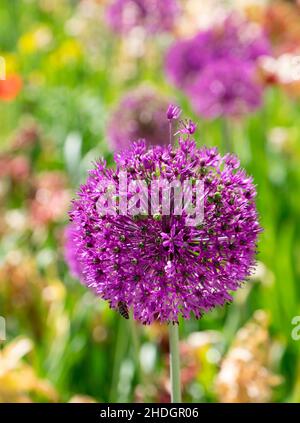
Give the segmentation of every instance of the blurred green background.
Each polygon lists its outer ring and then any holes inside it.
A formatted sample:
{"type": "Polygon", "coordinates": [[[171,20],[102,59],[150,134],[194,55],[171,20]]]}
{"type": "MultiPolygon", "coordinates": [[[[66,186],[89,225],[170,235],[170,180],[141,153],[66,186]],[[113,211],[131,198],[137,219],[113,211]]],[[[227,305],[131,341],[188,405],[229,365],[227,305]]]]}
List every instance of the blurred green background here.
{"type": "MultiPolygon", "coordinates": [[[[11,99],[0,99],[0,314],[6,321],[6,340],[0,340],[0,401],[79,401],[169,401],[167,330],[164,326],[143,327],[124,320],[70,276],[63,254],[63,229],[67,222],[69,202],[93,161],[102,156],[111,162],[112,152],[107,141],[106,128],[110,112],[125,92],[147,82],[162,95],[172,97],[183,109],[184,115],[193,117],[198,124],[198,145],[218,146],[223,152],[219,120],[205,121],[194,114],[187,98],[168,83],[163,70],[164,53],[173,39],[197,30],[197,23],[189,21],[199,13],[199,2],[182,1],[182,15],[176,29],[171,33],[142,38],[140,34],[120,37],[110,31],[103,19],[106,0],[0,0],[0,55],[5,59],[7,76],[12,76],[11,99]]],[[[207,314],[199,321],[180,322],[184,400],[196,402],[219,401],[300,401],[300,341],[292,337],[294,316],[300,315],[300,197],[300,97],[293,96],[279,83],[265,89],[263,109],[249,116],[229,123],[234,148],[248,172],[253,175],[258,191],[257,203],[264,232],[260,235],[257,271],[246,286],[234,295],[235,301],[230,305],[207,314]]],[[[240,10],[244,2],[233,2],[232,7],[240,10]]],[[[215,2],[205,2],[209,15],[215,2]]]]}

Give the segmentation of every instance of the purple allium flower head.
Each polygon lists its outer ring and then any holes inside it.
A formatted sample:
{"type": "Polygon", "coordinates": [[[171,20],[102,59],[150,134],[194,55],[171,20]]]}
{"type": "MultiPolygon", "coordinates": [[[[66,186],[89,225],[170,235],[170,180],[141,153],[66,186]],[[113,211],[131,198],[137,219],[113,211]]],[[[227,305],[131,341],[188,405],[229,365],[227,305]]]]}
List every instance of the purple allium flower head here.
{"type": "Polygon", "coordinates": [[[244,61],[249,61],[253,62],[262,56],[269,55],[271,51],[270,43],[260,27],[255,23],[245,20],[239,16],[234,14],[231,14],[226,18],[221,26],[217,26],[215,30],[212,30],[209,48],[214,51],[214,57],[217,59],[227,58],[240,59],[244,61]]]}
{"type": "Polygon", "coordinates": [[[77,252],[78,248],[76,242],[77,232],[74,225],[70,223],[65,229],[64,234],[64,255],[65,259],[70,271],[71,275],[75,278],[80,280],[82,276],[81,266],[77,252]]]}
{"type": "Polygon", "coordinates": [[[141,139],[145,139],[147,145],[165,145],[169,143],[169,124],[165,117],[165,114],[168,107],[169,101],[160,95],[153,89],[147,86],[142,86],[132,91],[127,93],[121,100],[117,107],[112,113],[108,123],[107,132],[108,138],[113,150],[118,151],[128,147],[132,142],[141,139]]]}
{"type": "Polygon", "coordinates": [[[268,40],[259,29],[251,24],[232,15],[225,19],[222,25],[199,32],[197,35],[189,39],[176,41],[167,52],[165,64],[167,74],[171,82],[178,87],[186,91],[191,88],[200,75],[211,62],[222,60],[239,60],[245,62],[255,63],[259,57],[270,54],[270,46],[268,40]]]}
{"type": "Polygon", "coordinates": [[[191,99],[194,110],[201,115],[209,119],[221,116],[239,116],[252,111],[261,106],[262,98],[262,88],[255,77],[255,70],[252,64],[238,60],[219,60],[209,64],[195,82],[191,91],[191,99]]]}
{"type": "Polygon", "coordinates": [[[230,292],[237,290],[253,269],[257,238],[260,229],[255,203],[256,190],[252,180],[240,166],[237,158],[229,154],[221,157],[216,148],[197,148],[190,134],[180,134],[178,147],[158,146],[147,149],[144,141],[135,142],[130,149],[116,155],[116,168],[110,170],[102,160],[90,171],[86,183],[82,185],[74,202],[70,216],[77,233],[75,242],[82,267],[84,283],[101,298],[108,301],[111,307],[118,310],[120,306],[131,308],[135,319],[147,325],[154,321],[167,322],[177,322],[180,315],[187,319],[193,314],[198,319],[205,312],[232,299],[230,292]],[[176,215],[172,207],[170,214],[123,214],[119,212],[99,214],[96,203],[104,192],[103,182],[117,189],[119,201],[121,197],[133,198],[123,188],[118,191],[119,181],[125,171],[129,183],[145,180],[150,203],[152,199],[150,185],[161,178],[166,180],[183,182],[188,179],[201,182],[203,186],[204,218],[199,225],[187,226],[187,211],[176,215]]]}
{"type": "Polygon", "coordinates": [[[210,60],[212,60],[212,51],[206,48],[211,37],[211,31],[203,31],[196,36],[190,39],[176,41],[169,49],[166,56],[165,65],[167,75],[172,83],[179,88],[184,89],[190,86],[193,82],[195,78],[203,69],[210,60]]]}
{"type": "Polygon", "coordinates": [[[179,13],[179,5],[177,0],[113,0],[107,9],[106,18],[108,24],[115,32],[123,34],[128,32],[135,27],[143,27],[148,33],[153,34],[159,32],[169,31],[173,29],[176,18],[179,13]]]}

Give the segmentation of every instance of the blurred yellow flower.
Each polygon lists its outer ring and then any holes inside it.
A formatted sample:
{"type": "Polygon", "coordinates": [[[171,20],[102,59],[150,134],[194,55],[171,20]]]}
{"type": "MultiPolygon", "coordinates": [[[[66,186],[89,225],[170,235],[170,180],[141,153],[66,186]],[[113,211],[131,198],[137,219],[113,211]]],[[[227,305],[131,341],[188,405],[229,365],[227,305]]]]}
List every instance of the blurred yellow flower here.
{"type": "Polygon", "coordinates": [[[18,60],[16,55],[12,53],[5,53],[0,51],[0,56],[5,64],[5,73],[6,75],[15,74],[19,69],[19,65],[18,60]]]}
{"type": "Polygon", "coordinates": [[[57,394],[51,385],[47,380],[40,379],[31,366],[22,361],[23,357],[31,351],[33,347],[32,342],[27,338],[17,338],[8,344],[0,353],[0,402],[32,402],[33,400],[32,395],[36,395],[44,398],[50,401],[57,401],[57,394]]]}
{"type": "Polygon", "coordinates": [[[19,40],[18,45],[19,50],[22,55],[31,54],[48,47],[51,42],[53,37],[50,29],[46,25],[42,25],[22,35],[19,40]]]}
{"type": "Polygon", "coordinates": [[[78,41],[71,39],[66,39],[49,57],[49,64],[51,68],[59,68],[74,62],[76,63],[82,56],[82,50],[81,46],[78,41]]]}

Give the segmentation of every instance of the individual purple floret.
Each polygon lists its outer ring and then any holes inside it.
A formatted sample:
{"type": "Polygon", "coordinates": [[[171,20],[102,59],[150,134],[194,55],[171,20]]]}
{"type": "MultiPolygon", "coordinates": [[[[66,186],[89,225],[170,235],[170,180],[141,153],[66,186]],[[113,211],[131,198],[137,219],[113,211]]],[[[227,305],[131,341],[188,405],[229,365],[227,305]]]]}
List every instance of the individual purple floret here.
{"type": "Polygon", "coordinates": [[[257,82],[255,78],[255,72],[253,65],[237,60],[219,60],[208,65],[199,77],[195,82],[191,94],[191,99],[194,110],[201,115],[209,119],[216,118],[220,116],[240,116],[252,111],[261,106],[262,100],[262,88],[257,82]]]}
{"type": "Polygon", "coordinates": [[[181,109],[178,106],[170,104],[167,110],[167,119],[170,121],[178,119],[181,113],[181,109]]]}
{"type": "Polygon", "coordinates": [[[123,34],[128,32],[135,27],[143,27],[147,33],[153,34],[155,33],[169,31],[173,29],[175,20],[179,13],[179,5],[177,0],[113,0],[106,10],[106,19],[108,24],[113,31],[123,34]]]}
{"type": "Polygon", "coordinates": [[[168,100],[160,95],[153,89],[146,86],[142,86],[128,93],[122,98],[117,106],[113,111],[108,122],[107,131],[108,139],[114,151],[118,151],[128,147],[134,141],[145,138],[147,145],[165,145],[169,143],[169,124],[165,117],[165,113],[169,104],[168,100]]]}
{"type": "Polygon", "coordinates": [[[64,255],[65,259],[70,271],[70,273],[74,278],[79,279],[82,277],[81,266],[77,252],[78,248],[77,245],[76,238],[78,234],[73,224],[69,224],[65,229],[64,234],[64,255]]]}
{"type": "Polygon", "coordinates": [[[171,146],[147,148],[144,141],[135,142],[130,149],[116,155],[116,169],[107,168],[105,161],[97,162],[94,169],[90,171],[86,183],[82,185],[73,204],[70,217],[76,230],[75,242],[82,267],[84,283],[99,297],[108,301],[111,307],[118,310],[122,304],[122,310],[133,309],[134,319],[148,325],[154,321],[167,322],[177,322],[180,315],[187,319],[193,316],[199,319],[203,313],[215,307],[231,301],[231,292],[237,290],[250,274],[255,262],[256,244],[260,229],[255,203],[256,190],[252,180],[240,166],[238,159],[230,154],[221,157],[216,148],[197,147],[190,134],[183,131],[178,135],[178,147],[171,146]],[[128,211],[124,213],[113,207],[110,213],[99,213],[98,203],[101,196],[108,194],[110,199],[114,197],[120,206],[121,202],[132,199],[132,192],[128,192],[129,183],[143,180],[151,203],[151,185],[162,178],[168,182],[193,180],[193,188],[200,180],[203,184],[204,219],[197,225],[188,225],[188,212],[186,208],[179,215],[172,206],[169,214],[140,212],[133,215],[128,211]],[[128,183],[120,189],[119,184],[125,172],[128,183]],[[112,195],[114,187],[118,195],[112,195]]]}

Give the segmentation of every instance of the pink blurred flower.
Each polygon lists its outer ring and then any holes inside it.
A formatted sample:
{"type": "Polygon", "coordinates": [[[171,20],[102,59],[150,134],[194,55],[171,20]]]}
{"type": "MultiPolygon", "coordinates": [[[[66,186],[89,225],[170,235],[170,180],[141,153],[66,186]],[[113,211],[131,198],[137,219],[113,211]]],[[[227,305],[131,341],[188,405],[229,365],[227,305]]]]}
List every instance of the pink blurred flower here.
{"type": "Polygon", "coordinates": [[[35,183],[34,191],[34,195],[30,202],[29,206],[31,219],[33,224],[37,224],[44,225],[58,220],[64,216],[67,210],[70,199],[70,194],[66,186],[66,180],[64,174],[58,171],[54,171],[50,172],[46,172],[38,176],[38,177],[35,183]]]}

